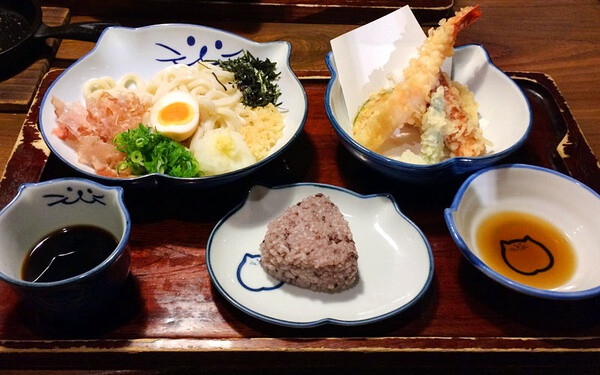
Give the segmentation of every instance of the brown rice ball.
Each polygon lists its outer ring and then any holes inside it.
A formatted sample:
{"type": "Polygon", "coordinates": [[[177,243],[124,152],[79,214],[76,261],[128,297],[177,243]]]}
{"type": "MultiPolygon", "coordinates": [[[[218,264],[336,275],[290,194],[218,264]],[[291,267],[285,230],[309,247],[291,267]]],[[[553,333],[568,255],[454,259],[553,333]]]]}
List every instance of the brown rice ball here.
{"type": "Polygon", "coordinates": [[[317,291],[340,291],[348,288],[356,282],[358,274],[358,268],[357,264],[358,256],[352,234],[348,224],[339,209],[328,197],[320,193],[313,196],[307,197],[295,205],[290,207],[280,216],[269,223],[265,237],[260,245],[261,255],[261,265],[268,273],[277,279],[300,287],[307,288],[317,291]]]}

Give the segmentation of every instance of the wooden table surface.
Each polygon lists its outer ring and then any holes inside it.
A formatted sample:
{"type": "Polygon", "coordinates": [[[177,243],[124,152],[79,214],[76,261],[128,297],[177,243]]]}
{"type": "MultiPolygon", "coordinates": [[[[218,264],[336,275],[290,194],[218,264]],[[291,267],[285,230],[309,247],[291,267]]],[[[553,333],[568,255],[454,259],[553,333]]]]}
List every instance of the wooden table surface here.
{"type": "MultiPolygon", "coordinates": [[[[527,1],[509,0],[500,2],[489,0],[478,1],[484,17],[459,35],[457,44],[478,43],[485,46],[495,64],[501,69],[506,71],[543,72],[553,79],[594,153],[600,155],[600,70],[600,2],[595,0],[559,1],[527,1]]],[[[324,61],[324,56],[330,49],[329,40],[358,26],[351,23],[340,24],[330,23],[325,24],[264,22],[260,23],[236,21],[219,22],[202,20],[203,24],[228,30],[260,42],[276,40],[287,40],[292,44],[291,66],[300,78],[329,76],[324,61]]],[[[0,172],[4,170],[26,115],[26,111],[0,112],[0,172]]],[[[66,68],[93,47],[94,43],[63,40],[51,67],[66,68]]],[[[117,17],[113,20],[108,16],[96,17],[89,15],[71,14],[71,22],[102,20],[107,21],[117,21],[130,27],[163,22],[159,19],[137,18],[131,12],[128,17],[117,17]]],[[[455,9],[474,2],[459,0],[454,3],[455,9]]],[[[563,358],[575,365],[576,358],[567,354],[563,358]]],[[[360,364],[360,357],[349,358],[349,364],[360,364]]],[[[315,359],[327,361],[327,355],[317,353],[315,359]]],[[[417,369],[427,368],[426,362],[421,361],[417,369]]],[[[527,364],[527,359],[519,358],[516,363],[527,364]]],[[[183,17],[180,21],[191,22],[195,20],[183,17]]],[[[319,130],[325,132],[334,132],[330,128],[319,130]]],[[[436,359],[436,355],[430,353],[429,359],[436,359]]],[[[503,369],[510,368],[510,364],[504,363],[503,369]]],[[[102,353],[94,359],[102,360],[102,353]]],[[[469,356],[463,356],[463,360],[469,361],[469,356]]],[[[446,362],[446,367],[450,368],[452,364],[446,362]]],[[[267,360],[273,355],[266,353],[267,360]]],[[[386,362],[384,356],[379,364],[386,362]]]]}

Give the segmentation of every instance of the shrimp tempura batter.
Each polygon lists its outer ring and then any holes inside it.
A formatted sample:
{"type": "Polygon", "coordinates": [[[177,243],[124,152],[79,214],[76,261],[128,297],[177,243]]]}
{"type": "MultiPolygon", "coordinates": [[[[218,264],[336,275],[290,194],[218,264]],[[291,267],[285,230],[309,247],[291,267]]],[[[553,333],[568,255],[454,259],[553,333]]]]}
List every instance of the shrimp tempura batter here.
{"type": "Polygon", "coordinates": [[[420,48],[418,57],[411,60],[403,73],[404,80],[390,90],[383,90],[372,95],[359,112],[354,122],[353,130],[355,139],[364,146],[372,150],[377,151],[387,139],[393,135],[394,131],[407,125],[420,127],[421,119],[430,103],[432,92],[440,85],[441,65],[446,58],[453,55],[453,48],[458,32],[477,20],[481,14],[477,6],[463,8],[452,17],[447,20],[443,19],[439,23],[439,27],[429,30],[428,37],[420,48]]]}

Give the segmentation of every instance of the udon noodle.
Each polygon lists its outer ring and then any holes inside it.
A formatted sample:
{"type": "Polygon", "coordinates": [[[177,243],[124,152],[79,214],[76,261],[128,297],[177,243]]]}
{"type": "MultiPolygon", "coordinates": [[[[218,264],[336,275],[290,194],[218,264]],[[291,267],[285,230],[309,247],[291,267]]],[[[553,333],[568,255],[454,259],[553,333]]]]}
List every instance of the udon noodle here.
{"type": "MultiPolygon", "coordinates": [[[[265,158],[282,134],[283,124],[283,116],[273,104],[262,107],[251,108],[242,104],[243,93],[236,87],[234,73],[225,70],[218,66],[204,63],[197,63],[192,66],[182,65],[173,65],[160,71],[150,79],[146,81],[137,74],[127,73],[116,80],[112,77],[100,77],[89,80],[82,88],[88,111],[91,111],[90,104],[98,101],[97,99],[108,94],[116,98],[123,98],[134,93],[145,108],[142,122],[148,125],[150,118],[150,110],[162,97],[174,91],[182,91],[191,94],[198,104],[200,115],[200,124],[190,138],[182,143],[191,150],[202,166],[202,158],[222,157],[210,150],[207,151],[215,155],[206,155],[206,142],[200,142],[204,137],[216,136],[215,130],[220,129],[219,136],[223,136],[224,130],[239,133],[245,142],[235,142],[234,149],[245,155],[243,163],[232,163],[236,169],[265,158]]],[[[214,173],[223,173],[229,170],[214,171],[214,173]]],[[[228,152],[229,157],[236,157],[232,153],[228,152]]],[[[222,144],[223,142],[211,142],[215,144],[222,144]]],[[[138,124],[131,124],[132,128],[138,124]]]]}
{"type": "Polygon", "coordinates": [[[199,131],[203,133],[216,128],[225,127],[238,132],[245,122],[241,116],[244,112],[250,110],[241,103],[242,93],[236,87],[234,83],[234,74],[214,65],[200,63],[190,66],[177,64],[159,71],[153,78],[146,82],[138,75],[133,73],[128,73],[124,75],[117,81],[110,77],[93,78],[83,86],[83,95],[86,100],[92,95],[105,91],[112,91],[131,90],[142,98],[149,96],[151,104],[156,103],[164,95],[175,90],[189,92],[197,99],[203,116],[203,122],[199,131]]]}

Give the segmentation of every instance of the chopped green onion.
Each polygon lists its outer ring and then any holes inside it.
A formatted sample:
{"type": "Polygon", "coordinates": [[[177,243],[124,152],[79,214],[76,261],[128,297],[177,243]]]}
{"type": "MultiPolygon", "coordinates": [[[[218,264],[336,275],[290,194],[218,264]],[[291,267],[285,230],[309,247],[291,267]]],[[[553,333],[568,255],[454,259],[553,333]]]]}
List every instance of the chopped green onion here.
{"type": "Polygon", "coordinates": [[[150,173],[160,173],[170,175],[176,177],[199,177],[204,175],[200,168],[199,164],[189,150],[177,142],[157,132],[155,132],[149,127],[139,124],[138,128],[130,129],[124,132],[117,134],[113,141],[118,151],[125,153],[125,161],[118,164],[116,168],[118,173],[122,172],[129,169],[132,175],[142,175],[150,173]]]}

